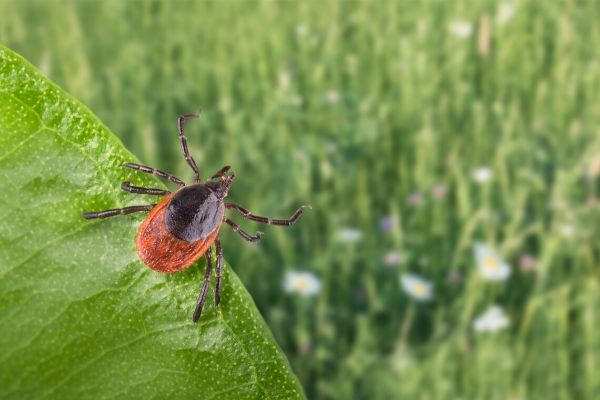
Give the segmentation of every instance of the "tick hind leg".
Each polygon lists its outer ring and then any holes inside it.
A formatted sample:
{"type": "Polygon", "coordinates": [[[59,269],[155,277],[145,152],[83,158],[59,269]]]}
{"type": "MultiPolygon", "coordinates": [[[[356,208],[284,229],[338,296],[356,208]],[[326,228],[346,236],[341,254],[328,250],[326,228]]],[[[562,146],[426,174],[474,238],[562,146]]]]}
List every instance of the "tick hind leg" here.
{"type": "Polygon", "coordinates": [[[178,125],[179,137],[181,148],[183,154],[185,159],[195,173],[195,182],[198,183],[200,182],[200,173],[196,163],[193,157],[189,153],[186,137],[184,131],[184,125],[185,121],[199,118],[199,115],[193,114],[186,114],[178,117],[178,125]]]}
{"type": "Polygon", "coordinates": [[[244,231],[236,224],[233,221],[226,217],[224,217],[223,221],[229,225],[232,229],[246,240],[250,242],[255,242],[261,239],[261,238],[263,234],[262,232],[258,232],[253,236],[244,231]]]}
{"type": "Polygon", "coordinates": [[[200,318],[205,301],[209,286],[210,279],[212,272],[212,252],[210,246],[205,253],[206,265],[206,269],[202,286],[198,297],[196,306],[192,318],[193,322],[197,322],[200,318]]]}
{"type": "Polygon", "coordinates": [[[137,212],[148,211],[152,210],[152,209],[156,204],[146,205],[133,206],[117,209],[112,209],[96,212],[83,213],[83,218],[88,219],[105,218],[120,215],[125,215],[137,212]]]}
{"type": "Polygon", "coordinates": [[[130,182],[123,182],[121,186],[122,190],[132,193],[136,194],[157,195],[167,195],[171,193],[170,191],[157,188],[147,188],[135,186],[131,185],[130,182]]]}
{"type": "Polygon", "coordinates": [[[305,208],[310,208],[310,206],[303,205],[297,209],[289,219],[272,219],[268,217],[261,216],[255,215],[246,209],[236,204],[230,203],[225,203],[225,207],[228,209],[232,209],[240,213],[244,218],[261,223],[282,226],[290,226],[295,224],[302,214],[305,208]]]}
{"type": "Polygon", "coordinates": [[[215,240],[216,250],[216,273],[215,296],[215,306],[219,306],[221,295],[222,274],[223,260],[223,253],[221,245],[220,238],[217,236],[215,240]]]}
{"type": "Polygon", "coordinates": [[[171,174],[165,172],[157,169],[139,164],[133,163],[125,163],[121,166],[137,170],[146,173],[161,177],[166,179],[181,186],[185,186],[185,183],[180,179],[171,174]]]}

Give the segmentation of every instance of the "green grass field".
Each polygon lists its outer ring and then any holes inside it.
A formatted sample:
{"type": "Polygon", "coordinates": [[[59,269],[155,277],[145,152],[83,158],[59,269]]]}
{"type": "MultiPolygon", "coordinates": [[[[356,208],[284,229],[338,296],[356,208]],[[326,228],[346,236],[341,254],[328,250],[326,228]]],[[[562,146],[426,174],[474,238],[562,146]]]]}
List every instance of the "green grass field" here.
{"type": "Polygon", "coordinates": [[[22,54],[99,116],[143,162],[189,179],[193,175],[179,153],[175,117],[202,109],[203,118],[186,126],[190,147],[205,176],[230,163],[238,175],[230,199],[259,214],[286,218],[300,203],[314,206],[291,230],[241,223],[246,230],[266,232],[259,245],[248,244],[232,232],[224,231],[224,255],[247,286],[311,399],[600,399],[600,286],[600,23],[600,3],[593,1],[455,1],[287,2],[1,1],[0,42],[22,54]],[[479,273],[473,250],[475,243],[485,243],[511,266],[507,280],[488,281],[479,273]],[[310,270],[322,284],[315,296],[287,293],[281,284],[287,271],[310,270]],[[401,290],[400,277],[412,272],[433,283],[432,300],[421,303],[401,290]],[[474,329],[474,320],[493,304],[501,306],[510,322],[506,328],[484,333],[474,329]]]}

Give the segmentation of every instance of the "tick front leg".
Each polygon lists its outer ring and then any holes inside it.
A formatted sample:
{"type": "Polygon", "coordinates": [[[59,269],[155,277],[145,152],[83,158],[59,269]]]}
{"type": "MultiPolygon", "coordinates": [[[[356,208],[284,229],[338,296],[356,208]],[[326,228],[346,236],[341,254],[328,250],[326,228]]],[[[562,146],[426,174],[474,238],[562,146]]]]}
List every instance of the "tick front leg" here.
{"type": "Polygon", "coordinates": [[[195,176],[195,182],[198,183],[200,182],[200,173],[196,163],[193,157],[189,153],[187,139],[184,132],[184,127],[185,121],[199,118],[199,115],[193,114],[186,114],[178,117],[178,126],[181,149],[185,159],[194,172],[195,176]]]}
{"type": "Polygon", "coordinates": [[[244,218],[261,223],[282,226],[290,226],[295,224],[302,214],[305,208],[310,208],[310,206],[304,205],[298,208],[294,213],[289,219],[272,219],[268,217],[261,216],[255,215],[246,209],[236,204],[230,203],[225,203],[225,208],[235,210],[241,214],[244,218]]]}
{"type": "Polygon", "coordinates": [[[88,219],[105,218],[120,215],[125,215],[137,212],[148,211],[152,210],[152,209],[156,204],[146,205],[133,206],[117,209],[112,209],[96,212],[83,213],[83,218],[88,219]]]}
{"type": "Polygon", "coordinates": [[[215,306],[219,306],[221,295],[222,272],[223,262],[223,253],[220,238],[217,236],[215,240],[216,250],[216,274],[215,297],[215,306]]]}
{"type": "Polygon", "coordinates": [[[210,180],[212,180],[220,178],[228,172],[231,168],[231,166],[227,165],[223,167],[212,176],[211,176],[210,180]]]}
{"type": "Polygon", "coordinates": [[[136,194],[157,195],[166,195],[171,193],[170,191],[157,188],[147,188],[135,186],[131,185],[130,182],[123,182],[121,185],[122,190],[132,193],[136,194]]]}
{"type": "Polygon", "coordinates": [[[205,254],[206,262],[206,269],[202,286],[198,297],[196,306],[192,318],[193,322],[197,322],[201,316],[202,310],[206,297],[209,286],[210,279],[212,271],[212,252],[210,246],[205,254]]]}
{"type": "Polygon", "coordinates": [[[263,233],[257,231],[255,235],[253,236],[244,231],[236,224],[228,218],[224,216],[224,222],[231,226],[233,230],[241,236],[246,240],[250,242],[255,242],[261,239],[263,233]]]}
{"type": "Polygon", "coordinates": [[[146,173],[161,177],[166,179],[181,186],[185,186],[185,183],[181,180],[173,175],[157,169],[139,164],[133,163],[125,163],[121,166],[129,168],[146,173]]]}

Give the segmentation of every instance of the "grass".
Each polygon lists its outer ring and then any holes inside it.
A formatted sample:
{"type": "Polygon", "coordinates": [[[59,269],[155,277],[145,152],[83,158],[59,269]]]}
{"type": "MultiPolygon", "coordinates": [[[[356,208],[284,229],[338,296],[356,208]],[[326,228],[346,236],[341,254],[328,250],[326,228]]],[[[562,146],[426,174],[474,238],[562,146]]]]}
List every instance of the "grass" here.
{"type": "MultiPolygon", "coordinates": [[[[178,151],[175,116],[203,108],[203,119],[187,125],[190,147],[205,176],[229,162],[239,175],[230,198],[261,215],[286,216],[300,203],[314,206],[293,229],[261,228],[266,234],[260,245],[248,245],[231,232],[224,232],[225,255],[246,284],[305,387],[309,399],[461,398],[468,399],[591,399],[600,397],[598,311],[600,131],[600,7],[596,1],[518,1],[512,18],[500,25],[496,2],[243,2],[17,2],[0,1],[0,40],[33,62],[55,81],[86,103],[143,162],[190,179],[191,173],[178,151]],[[471,246],[480,241],[495,247],[513,268],[507,282],[487,283],[477,274],[471,246]],[[312,270],[323,283],[318,297],[306,298],[286,294],[280,285],[286,270],[312,270]],[[434,282],[435,300],[419,304],[400,291],[399,275],[413,271],[434,282]],[[472,320],[493,303],[503,306],[511,321],[509,329],[485,335],[473,331],[472,320]],[[472,35],[462,39],[451,34],[449,26],[460,19],[472,23],[472,35]],[[353,244],[338,240],[338,232],[345,227],[360,229],[363,238],[353,244]],[[473,172],[482,165],[492,169],[492,180],[482,185],[474,181],[473,172]],[[536,260],[534,271],[522,272],[518,266],[521,255],[530,253],[536,260]],[[390,250],[401,252],[401,266],[386,266],[382,258],[390,250]],[[378,228],[381,217],[392,216],[397,222],[387,234],[378,228]],[[447,193],[440,199],[432,195],[432,189],[441,184],[447,193]]],[[[255,224],[241,224],[252,232],[255,224]]]]}

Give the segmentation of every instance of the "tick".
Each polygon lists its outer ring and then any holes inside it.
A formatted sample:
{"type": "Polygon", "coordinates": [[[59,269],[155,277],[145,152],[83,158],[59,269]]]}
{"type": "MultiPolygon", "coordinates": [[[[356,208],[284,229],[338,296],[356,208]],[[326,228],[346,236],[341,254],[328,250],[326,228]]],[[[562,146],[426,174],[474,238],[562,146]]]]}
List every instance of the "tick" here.
{"type": "Polygon", "coordinates": [[[192,319],[195,323],[199,320],[206,297],[212,272],[212,249],[213,243],[216,251],[216,263],[215,306],[219,305],[221,297],[221,281],[223,265],[223,253],[218,233],[224,222],[246,240],[252,242],[259,241],[263,234],[257,231],[253,236],[244,231],[224,214],[226,210],[234,210],[247,219],[261,223],[282,226],[293,226],[308,206],[300,206],[289,219],[276,219],[255,215],[237,204],[225,202],[235,176],[229,165],[224,166],[206,181],[201,181],[199,169],[194,159],[189,153],[184,127],[185,121],[200,117],[194,114],[187,114],[178,118],[179,139],[183,156],[195,174],[194,184],[187,184],[175,176],[154,168],[134,163],[124,163],[125,167],[164,178],[181,187],[174,192],[157,188],[149,188],[134,186],[127,182],[122,182],[121,189],[131,193],[164,197],[157,204],[139,205],[82,214],[84,219],[104,218],[138,212],[150,212],[139,228],[136,237],[136,246],[140,259],[153,270],[163,273],[174,273],[187,268],[203,255],[206,259],[206,269],[192,319]]]}

